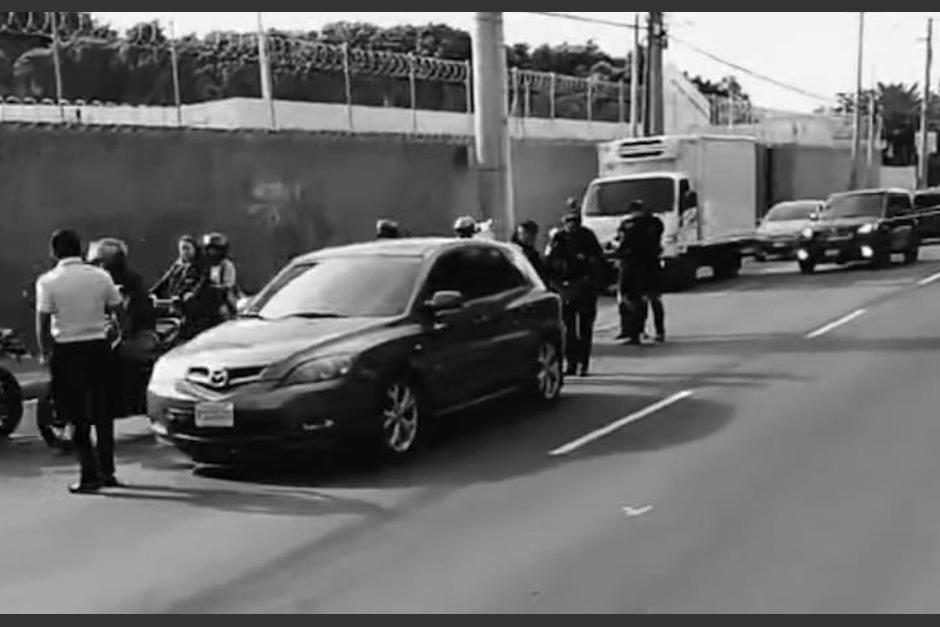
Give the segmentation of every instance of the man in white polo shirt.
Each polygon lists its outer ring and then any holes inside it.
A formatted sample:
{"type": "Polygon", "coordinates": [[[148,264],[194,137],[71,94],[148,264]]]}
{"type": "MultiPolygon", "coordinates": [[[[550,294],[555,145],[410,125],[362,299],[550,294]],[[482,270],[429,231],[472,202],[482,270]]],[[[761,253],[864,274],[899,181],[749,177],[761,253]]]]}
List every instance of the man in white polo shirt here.
{"type": "Polygon", "coordinates": [[[81,466],[81,481],[68,489],[74,494],[93,494],[105,487],[120,487],[115,475],[114,442],[114,425],[107,412],[108,382],[107,377],[109,361],[112,357],[108,336],[109,315],[121,309],[122,297],[110,276],[104,271],[83,263],[81,238],[73,231],[64,230],[54,233],[51,242],[52,255],[58,263],[56,268],[41,277],[37,283],[37,338],[42,358],[50,366],[53,401],[59,416],[74,425],[74,442],[81,466]],[[91,440],[91,429],[95,430],[95,446],[91,440]]]}

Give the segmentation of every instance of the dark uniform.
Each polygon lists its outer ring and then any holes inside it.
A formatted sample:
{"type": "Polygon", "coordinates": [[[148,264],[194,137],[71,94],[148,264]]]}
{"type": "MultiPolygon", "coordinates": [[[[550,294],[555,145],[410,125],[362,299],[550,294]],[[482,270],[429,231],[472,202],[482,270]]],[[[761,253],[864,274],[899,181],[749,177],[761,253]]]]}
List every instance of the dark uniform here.
{"type": "Polygon", "coordinates": [[[665,228],[661,220],[654,215],[645,211],[641,206],[635,206],[630,217],[620,226],[620,247],[618,252],[620,260],[620,276],[619,283],[622,338],[639,344],[646,327],[650,308],[653,312],[657,341],[665,341],[665,311],[662,300],[663,283],[662,240],[665,228]]]}
{"type": "Polygon", "coordinates": [[[539,228],[536,223],[530,221],[520,225],[517,229],[512,238],[512,243],[519,248],[544,282],[550,286],[551,282],[551,278],[545,261],[533,242],[537,240],[539,228]]]}
{"type": "Polygon", "coordinates": [[[599,294],[605,263],[603,249],[594,233],[581,225],[580,215],[572,214],[566,220],[566,228],[554,233],[546,256],[548,268],[555,288],[564,301],[564,320],[566,327],[567,370],[569,375],[588,376],[592,353],[594,328],[597,318],[599,294]]]}

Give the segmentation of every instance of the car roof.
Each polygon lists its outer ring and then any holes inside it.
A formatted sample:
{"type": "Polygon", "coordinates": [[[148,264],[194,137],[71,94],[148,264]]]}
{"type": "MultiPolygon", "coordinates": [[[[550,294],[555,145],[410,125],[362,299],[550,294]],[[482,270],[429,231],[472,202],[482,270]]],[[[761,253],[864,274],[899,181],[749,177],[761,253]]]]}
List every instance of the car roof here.
{"type": "Polygon", "coordinates": [[[367,257],[416,258],[424,259],[445,251],[478,246],[502,247],[500,243],[484,240],[463,240],[452,238],[410,238],[395,240],[382,240],[325,249],[295,258],[295,263],[310,263],[325,259],[367,257]]]}
{"type": "Polygon", "coordinates": [[[775,204],[772,208],[777,208],[794,206],[801,205],[818,205],[825,204],[825,201],[816,199],[804,199],[800,200],[794,200],[782,201],[775,204]]]}
{"type": "Polygon", "coordinates": [[[911,196],[911,191],[901,188],[880,188],[876,189],[859,190],[835,194],[830,198],[840,198],[856,196],[871,195],[878,195],[895,194],[911,196]]]}

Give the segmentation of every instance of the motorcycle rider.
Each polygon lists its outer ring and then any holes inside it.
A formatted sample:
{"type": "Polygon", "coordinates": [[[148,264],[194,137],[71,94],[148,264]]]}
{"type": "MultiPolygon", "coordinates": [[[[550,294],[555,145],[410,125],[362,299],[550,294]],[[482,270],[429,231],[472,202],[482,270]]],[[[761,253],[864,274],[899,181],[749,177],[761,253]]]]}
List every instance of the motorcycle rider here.
{"type": "Polygon", "coordinates": [[[207,278],[208,282],[207,288],[217,313],[216,323],[220,324],[237,316],[238,301],[240,293],[238,288],[236,267],[229,257],[230,253],[230,246],[228,238],[220,233],[212,233],[204,236],[202,244],[205,257],[207,278]]]}
{"type": "Polygon", "coordinates": [[[566,327],[567,371],[568,376],[579,375],[583,377],[589,376],[593,344],[593,337],[598,311],[599,292],[602,285],[605,261],[602,247],[593,231],[583,227],[581,212],[572,212],[564,218],[564,229],[554,232],[546,256],[549,270],[554,280],[556,288],[564,302],[563,316],[566,327]]]}
{"type": "Polygon", "coordinates": [[[179,337],[184,340],[192,339],[208,326],[207,319],[211,317],[206,309],[211,309],[211,303],[207,303],[207,275],[203,267],[201,251],[198,241],[194,237],[186,235],[178,239],[178,258],[155,286],[149,292],[154,299],[173,302],[178,314],[183,318],[179,337]]]}
{"type": "Polygon", "coordinates": [[[662,241],[664,226],[661,220],[653,214],[642,201],[631,202],[629,215],[620,226],[618,255],[620,259],[619,294],[622,332],[618,339],[626,339],[631,344],[640,345],[651,308],[653,313],[657,343],[665,343],[665,311],[662,299],[662,241]]]}
{"type": "Polygon", "coordinates": [[[115,385],[110,395],[110,417],[115,419],[146,413],[146,389],[149,377],[149,366],[156,342],[154,335],[155,325],[155,314],[142,277],[130,269],[128,262],[129,249],[122,240],[108,238],[92,243],[89,248],[88,262],[108,272],[124,299],[123,311],[119,315],[113,364],[111,375],[115,385]]]}

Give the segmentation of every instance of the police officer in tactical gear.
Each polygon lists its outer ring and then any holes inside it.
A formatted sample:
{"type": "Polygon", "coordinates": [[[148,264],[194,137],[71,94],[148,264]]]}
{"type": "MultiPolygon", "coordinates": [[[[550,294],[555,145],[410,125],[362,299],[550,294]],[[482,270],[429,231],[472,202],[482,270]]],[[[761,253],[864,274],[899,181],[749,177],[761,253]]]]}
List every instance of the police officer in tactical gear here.
{"type": "Polygon", "coordinates": [[[454,229],[454,233],[458,239],[472,239],[478,234],[478,226],[476,220],[470,217],[462,217],[455,222],[454,229]]]}
{"type": "Polygon", "coordinates": [[[665,311],[662,299],[663,284],[662,243],[664,224],[641,201],[631,203],[629,214],[620,227],[618,256],[620,261],[619,294],[621,321],[621,336],[617,339],[624,339],[635,345],[641,344],[650,309],[653,311],[657,342],[665,343],[665,311]]]}
{"type": "Polygon", "coordinates": [[[563,315],[566,327],[567,371],[568,376],[578,375],[585,377],[589,375],[593,344],[594,327],[597,319],[599,294],[602,285],[605,263],[603,250],[595,234],[583,226],[580,212],[574,212],[565,217],[563,229],[554,232],[546,255],[547,263],[556,291],[561,295],[564,304],[563,315]]]}

